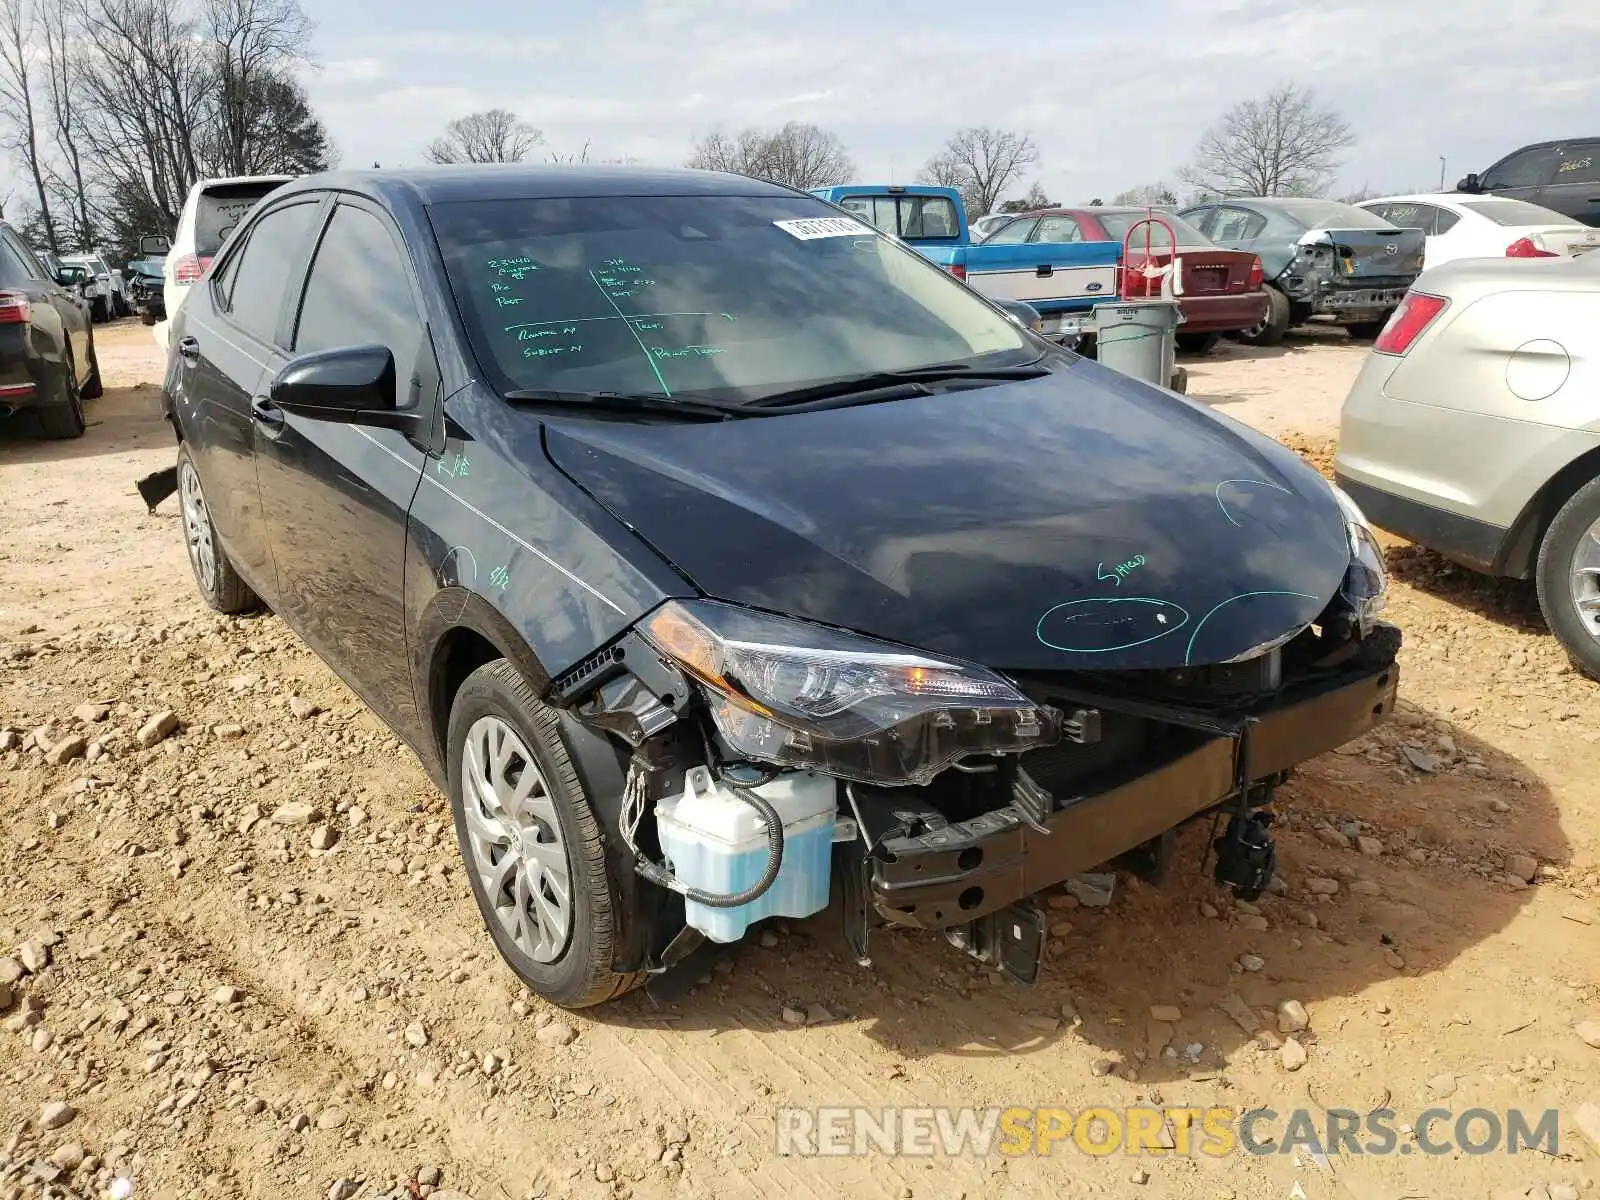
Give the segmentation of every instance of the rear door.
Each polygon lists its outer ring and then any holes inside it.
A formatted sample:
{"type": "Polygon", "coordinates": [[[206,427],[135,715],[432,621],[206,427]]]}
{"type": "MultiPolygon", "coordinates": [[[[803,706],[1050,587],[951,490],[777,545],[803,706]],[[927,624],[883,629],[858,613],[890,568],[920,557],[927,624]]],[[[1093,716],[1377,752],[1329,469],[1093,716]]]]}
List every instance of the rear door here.
{"type": "Polygon", "coordinates": [[[1600,226],[1600,140],[1588,140],[1561,147],[1556,156],[1553,174],[1538,203],[1590,226],[1600,226]]]}
{"type": "Polygon", "coordinates": [[[254,439],[261,493],[280,592],[277,612],[396,729],[415,730],[417,718],[403,631],[403,577],[407,513],[429,459],[424,449],[401,432],[303,417],[278,410],[268,396],[270,378],[297,355],[367,344],[386,345],[394,355],[401,409],[437,409],[439,378],[416,279],[401,236],[382,209],[357,198],[342,195],[332,208],[305,279],[287,350],[278,350],[256,397],[254,439]]]}
{"type": "Polygon", "coordinates": [[[254,591],[276,607],[276,588],[254,457],[251,405],[279,345],[289,284],[302,273],[324,197],[308,192],[263,211],[215,269],[186,299],[172,331],[174,353],[169,361],[168,386],[185,437],[196,460],[212,521],[234,566],[254,591]]]}

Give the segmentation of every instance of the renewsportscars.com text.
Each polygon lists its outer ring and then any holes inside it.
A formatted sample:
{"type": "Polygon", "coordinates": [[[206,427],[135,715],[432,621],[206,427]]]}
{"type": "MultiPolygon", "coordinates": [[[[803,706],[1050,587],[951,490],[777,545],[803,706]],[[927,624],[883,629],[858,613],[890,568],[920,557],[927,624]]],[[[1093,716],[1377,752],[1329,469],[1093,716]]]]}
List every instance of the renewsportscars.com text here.
{"type": "Polygon", "coordinates": [[[1241,1152],[1257,1155],[1291,1154],[1298,1148],[1318,1155],[1513,1154],[1533,1148],[1553,1156],[1559,1153],[1559,1113],[1555,1110],[1539,1111],[1429,1108],[1405,1122],[1394,1110],[1292,1110],[1179,1107],[1073,1108],[830,1107],[781,1109],[777,1115],[776,1152],[799,1157],[886,1155],[925,1156],[1049,1155],[1058,1151],[1094,1155],[1132,1154],[1224,1156],[1241,1152]]]}

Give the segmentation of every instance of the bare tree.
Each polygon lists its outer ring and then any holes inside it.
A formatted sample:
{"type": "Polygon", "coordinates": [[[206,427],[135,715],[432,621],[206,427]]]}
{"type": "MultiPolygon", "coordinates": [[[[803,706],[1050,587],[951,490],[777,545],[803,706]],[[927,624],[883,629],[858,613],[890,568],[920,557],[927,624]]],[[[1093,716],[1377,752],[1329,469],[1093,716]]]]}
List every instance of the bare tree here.
{"type": "Polygon", "coordinates": [[[9,146],[20,152],[32,178],[47,243],[53,252],[61,252],[56,229],[50,210],[45,165],[34,105],[32,76],[33,46],[31,23],[31,0],[0,0],[0,100],[11,125],[9,146]]]}
{"type": "Polygon", "coordinates": [[[1056,203],[1050,199],[1036,180],[1023,197],[1002,202],[996,210],[1001,213],[1020,213],[1056,207],[1056,203]]]}
{"type": "Polygon", "coordinates": [[[215,115],[210,125],[211,143],[208,156],[225,175],[252,174],[251,158],[259,158],[260,144],[253,144],[254,125],[260,118],[260,107],[267,76],[275,77],[281,86],[286,70],[307,60],[312,25],[297,0],[204,0],[202,20],[213,58],[215,115]]]}
{"type": "Polygon", "coordinates": [[[1200,140],[1191,163],[1180,170],[1180,178],[1204,193],[1225,196],[1311,196],[1323,194],[1331,182],[1340,151],[1355,142],[1350,129],[1334,109],[1321,106],[1312,92],[1285,82],[1261,97],[1236,103],[1200,140]]]}
{"type": "Polygon", "coordinates": [[[79,131],[75,127],[76,109],[80,88],[76,73],[82,57],[74,49],[76,33],[66,5],[44,4],[41,25],[46,81],[54,127],[53,140],[64,166],[65,176],[59,189],[66,211],[71,214],[74,242],[81,248],[93,247],[98,241],[89,206],[89,196],[79,145],[79,131]]]}
{"type": "Polygon", "coordinates": [[[994,212],[1004,192],[1025,170],[1039,161],[1038,150],[1029,135],[988,127],[970,127],[961,130],[951,137],[942,150],[925,164],[919,177],[926,182],[958,189],[970,214],[976,216],[994,212]]]}
{"type": "Polygon", "coordinates": [[[1112,204],[1147,207],[1176,205],[1178,201],[1176,194],[1164,181],[1158,180],[1151,183],[1142,184],[1118,193],[1113,197],[1112,204]]]}
{"type": "Polygon", "coordinates": [[[804,190],[846,182],[856,169],[838,136],[813,124],[790,122],[775,130],[749,128],[731,136],[720,132],[707,135],[697,143],[687,165],[692,168],[733,173],[767,180],[804,190]]]}
{"type": "Polygon", "coordinates": [[[542,140],[542,133],[506,109],[493,109],[469,114],[449,122],[444,135],[431,142],[424,152],[430,162],[439,164],[521,162],[542,140]]]}

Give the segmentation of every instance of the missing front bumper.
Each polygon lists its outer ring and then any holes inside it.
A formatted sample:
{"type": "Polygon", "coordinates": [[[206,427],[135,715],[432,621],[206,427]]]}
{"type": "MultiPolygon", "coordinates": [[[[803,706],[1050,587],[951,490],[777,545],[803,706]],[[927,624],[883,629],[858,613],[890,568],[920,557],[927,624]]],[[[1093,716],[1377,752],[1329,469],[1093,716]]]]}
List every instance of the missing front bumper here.
{"type": "Polygon", "coordinates": [[[1288,703],[1250,716],[1247,735],[1210,737],[1192,750],[1118,787],[1070,799],[1054,798],[1059,807],[1036,826],[1015,807],[994,810],[962,822],[924,823],[917,833],[890,832],[873,845],[868,863],[870,900],[877,913],[889,923],[931,930],[969,924],[1161,836],[1167,831],[1240,795],[1240,782],[1254,784],[1363,735],[1393,711],[1399,668],[1393,664],[1350,674],[1288,703]]]}

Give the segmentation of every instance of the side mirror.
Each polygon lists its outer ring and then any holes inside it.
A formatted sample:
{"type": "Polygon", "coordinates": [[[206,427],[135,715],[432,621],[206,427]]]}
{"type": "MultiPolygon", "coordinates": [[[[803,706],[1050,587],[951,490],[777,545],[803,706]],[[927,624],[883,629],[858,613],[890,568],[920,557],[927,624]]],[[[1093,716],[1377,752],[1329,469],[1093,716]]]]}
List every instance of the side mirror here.
{"type": "Polygon", "coordinates": [[[146,235],[139,238],[139,251],[141,256],[148,257],[160,257],[166,255],[170,250],[170,239],[159,235],[146,235]]]}
{"type": "Polygon", "coordinates": [[[1023,301],[1011,299],[995,299],[994,303],[1007,312],[1012,319],[1030,331],[1037,333],[1042,329],[1042,319],[1040,313],[1031,305],[1023,301]]]}
{"type": "Polygon", "coordinates": [[[88,269],[78,266],[62,266],[56,273],[56,282],[61,286],[69,289],[85,281],[88,277],[88,269]]]}
{"type": "Polygon", "coordinates": [[[283,368],[269,386],[272,403],[285,412],[319,420],[413,431],[419,415],[397,410],[396,368],[392,353],[385,345],[363,345],[307,354],[293,360],[283,368]]]}
{"type": "Polygon", "coordinates": [[[1468,193],[1477,193],[1481,191],[1482,187],[1480,176],[1476,173],[1469,173],[1457,182],[1456,189],[1461,192],[1468,193]]]}

